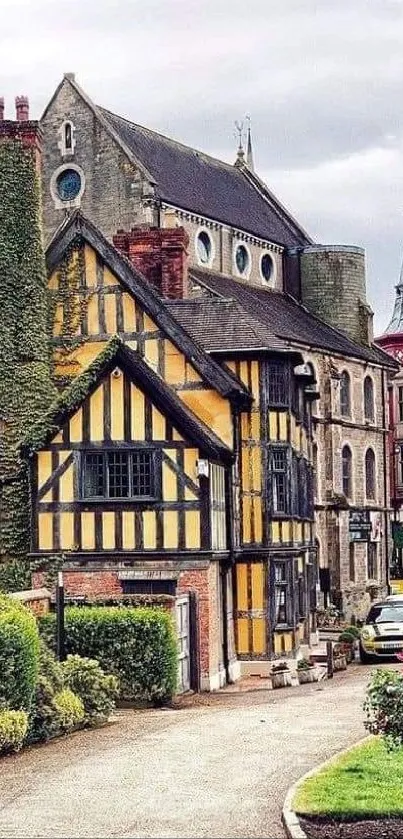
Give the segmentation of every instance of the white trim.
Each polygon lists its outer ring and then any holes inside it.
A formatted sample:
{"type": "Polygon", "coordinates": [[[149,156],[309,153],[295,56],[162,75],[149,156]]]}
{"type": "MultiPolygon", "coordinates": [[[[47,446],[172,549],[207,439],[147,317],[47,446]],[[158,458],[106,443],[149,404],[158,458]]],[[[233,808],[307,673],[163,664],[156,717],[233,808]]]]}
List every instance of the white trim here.
{"type": "Polygon", "coordinates": [[[205,226],[199,226],[196,232],[194,239],[194,248],[197,264],[203,267],[208,268],[212,267],[215,257],[216,252],[215,247],[215,243],[213,238],[208,230],[205,226]],[[203,233],[208,237],[210,245],[210,253],[208,261],[204,262],[200,259],[197,246],[198,239],[201,233],[203,233]]]}
{"type": "Polygon", "coordinates": [[[260,238],[253,234],[234,227],[224,222],[220,222],[195,212],[184,210],[176,205],[162,201],[161,204],[161,209],[174,208],[178,217],[199,225],[202,224],[212,229],[217,230],[222,229],[231,233],[235,239],[236,236],[241,241],[246,241],[253,245],[260,247],[278,254],[282,254],[285,250],[285,246],[260,238]]]}
{"type": "Polygon", "coordinates": [[[275,286],[277,277],[277,264],[270,251],[266,250],[260,254],[259,269],[261,278],[263,284],[267,287],[271,286],[275,286]],[[268,279],[264,276],[262,268],[262,261],[265,256],[269,256],[272,264],[272,271],[270,276],[268,279]]]}
{"type": "Polygon", "coordinates": [[[235,240],[233,247],[233,252],[232,256],[233,268],[234,275],[239,277],[243,279],[249,279],[251,273],[252,267],[252,259],[250,250],[248,246],[244,241],[240,242],[235,240]],[[247,254],[248,259],[248,263],[245,272],[241,273],[238,268],[236,262],[236,255],[237,251],[240,246],[244,248],[247,254]]]}
{"type": "Polygon", "coordinates": [[[71,209],[80,207],[81,201],[86,185],[86,180],[83,170],[77,165],[73,163],[64,163],[53,172],[50,183],[50,191],[56,209],[71,209]],[[67,170],[72,170],[78,173],[81,179],[81,184],[80,191],[74,199],[70,201],[63,201],[60,197],[57,190],[57,180],[60,174],[67,170]]]}

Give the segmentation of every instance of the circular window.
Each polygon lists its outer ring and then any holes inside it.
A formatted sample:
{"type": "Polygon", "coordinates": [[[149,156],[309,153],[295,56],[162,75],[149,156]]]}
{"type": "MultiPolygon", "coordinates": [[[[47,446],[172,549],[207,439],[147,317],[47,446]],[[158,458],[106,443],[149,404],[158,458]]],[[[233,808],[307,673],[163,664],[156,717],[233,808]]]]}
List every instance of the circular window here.
{"type": "Polygon", "coordinates": [[[56,182],[56,187],[58,195],[62,201],[71,201],[75,199],[80,192],[82,183],[80,173],[73,169],[64,169],[58,176],[56,182]]]}
{"type": "Polygon", "coordinates": [[[236,250],[235,257],[236,266],[239,274],[244,275],[247,273],[249,266],[249,255],[247,250],[244,245],[239,245],[236,250]]]}
{"type": "Polygon", "coordinates": [[[203,264],[208,264],[210,260],[212,251],[212,245],[210,237],[206,231],[201,231],[197,237],[197,241],[196,245],[197,249],[197,254],[199,262],[203,264]]]}
{"type": "Polygon", "coordinates": [[[274,271],[274,265],[273,260],[270,254],[267,253],[262,256],[261,261],[261,273],[263,278],[266,282],[270,281],[273,275],[274,271]]]}

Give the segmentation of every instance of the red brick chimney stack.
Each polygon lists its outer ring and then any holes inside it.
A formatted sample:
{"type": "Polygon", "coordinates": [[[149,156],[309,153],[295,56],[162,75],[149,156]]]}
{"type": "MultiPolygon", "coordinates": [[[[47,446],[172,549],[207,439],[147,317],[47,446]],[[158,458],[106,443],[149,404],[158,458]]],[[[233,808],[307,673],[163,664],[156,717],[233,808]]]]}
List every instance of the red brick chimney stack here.
{"type": "Polygon", "coordinates": [[[4,112],[5,108],[4,101],[4,97],[0,97],[0,121],[3,121],[4,119],[4,112]]]}
{"type": "Polygon", "coordinates": [[[18,96],[15,98],[16,118],[16,122],[22,122],[29,121],[29,101],[28,97],[24,96],[18,96]]]}
{"type": "Polygon", "coordinates": [[[169,228],[145,227],[133,228],[129,233],[120,229],[113,238],[114,245],[119,250],[130,260],[134,267],[142,273],[163,298],[174,299],[182,299],[188,297],[188,268],[187,249],[189,242],[188,235],[183,227],[169,228]]]}

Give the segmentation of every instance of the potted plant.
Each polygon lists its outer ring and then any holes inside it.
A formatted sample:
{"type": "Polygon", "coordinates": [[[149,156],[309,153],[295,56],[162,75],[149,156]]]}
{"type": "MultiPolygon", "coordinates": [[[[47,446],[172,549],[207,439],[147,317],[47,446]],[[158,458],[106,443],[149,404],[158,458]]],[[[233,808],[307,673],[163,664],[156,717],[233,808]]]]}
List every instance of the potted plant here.
{"type": "Polygon", "coordinates": [[[314,662],[311,661],[304,658],[297,661],[297,676],[299,684],[314,682],[318,680],[318,674],[314,662]]]}
{"type": "Polygon", "coordinates": [[[342,647],[342,643],[336,643],[333,648],[333,662],[335,671],[344,670],[347,668],[347,662],[345,653],[342,647]]]}
{"type": "Polygon", "coordinates": [[[284,687],[292,685],[291,677],[291,673],[287,661],[279,661],[272,665],[270,676],[271,676],[272,684],[273,689],[284,687]]]}
{"type": "Polygon", "coordinates": [[[345,655],[347,663],[351,663],[354,658],[354,652],[356,641],[356,636],[354,632],[353,633],[349,627],[340,633],[338,640],[341,649],[341,653],[345,655]]]}

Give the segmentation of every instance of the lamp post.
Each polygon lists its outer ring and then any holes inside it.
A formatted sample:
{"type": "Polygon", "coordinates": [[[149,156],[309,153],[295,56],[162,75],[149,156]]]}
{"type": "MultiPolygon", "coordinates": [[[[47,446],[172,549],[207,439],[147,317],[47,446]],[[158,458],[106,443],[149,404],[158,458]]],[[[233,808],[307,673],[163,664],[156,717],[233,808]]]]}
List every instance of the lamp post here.
{"type": "Polygon", "coordinates": [[[63,574],[60,570],[57,577],[56,594],[56,643],[57,657],[59,661],[65,661],[65,642],[64,619],[64,587],[63,574]]]}

